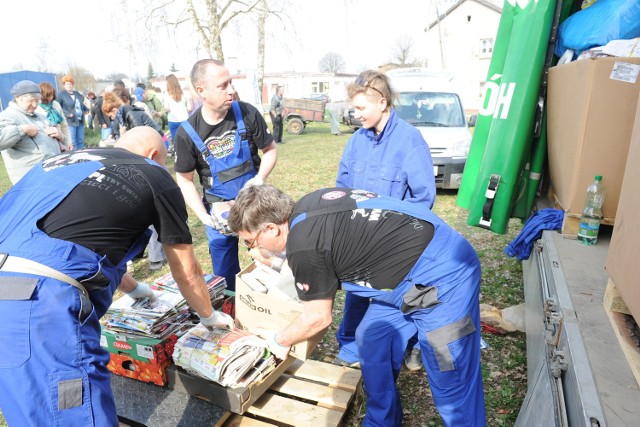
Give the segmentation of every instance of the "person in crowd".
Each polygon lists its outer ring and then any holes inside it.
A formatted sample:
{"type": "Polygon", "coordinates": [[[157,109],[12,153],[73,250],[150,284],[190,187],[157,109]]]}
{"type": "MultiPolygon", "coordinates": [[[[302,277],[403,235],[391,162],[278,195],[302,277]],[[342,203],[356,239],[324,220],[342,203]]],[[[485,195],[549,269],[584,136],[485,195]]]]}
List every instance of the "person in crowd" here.
{"type": "Polygon", "coordinates": [[[197,93],[189,80],[188,86],[182,88],[186,92],[189,100],[187,106],[188,104],[188,113],[190,117],[196,110],[202,106],[202,99],[197,93]]]}
{"type": "Polygon", "coordinates": [[[85,117],[85,125],[88,129],[93,130],[94,128],[95,109],[96,107],[97,98],[96,94],[92,91],[88,91],[84,103],[87,110],[85,117]]]}
{"type": "Polygon", "coordinates": [[[108,84],[105,88],[100,96],[98,96],[95,107],[96,110],[95,117],[97,123],[100,128],[101,134],[101,141],[108,141],[112,133],[112,122],[109,116],[108,116],[102,112],[103,97],[105,93],[113,91],[115,86],[112,84],[108,84]]]}
{"type": "Polygon", "coordinates": [[[238,255],[238,240],[236,236],[223,234],[216,230],[210,214],[211,203],[234,199],[242,187],[253,185],[260,185],[265,181],[277,162],[277,148],[261,113],[250,104],[234,100],[235,93],[228,68],[221,61],[207,59],[196,62],[191,71],[191,82],[204,104],[177,129],[174,145],[176,152],[175,170],[177,182],[181,189],[187,204],[206,227],[210,253],[215,274],[225,277],[228,289],[235,290],[235,276],[240,270],[238,255]],[[193,179],[196,171],[203,189],[203,196],[199,195],[193,179]],[[261,149],[262,157],[258,156],[261,149]]]}
{"type": "Polygon", "coordinates": [[[425,203],[417,204],[381,196],[369,191],[344,188],[321,189],[303,196],[297,203],[272,185],[246,187],[240,192],[228,216],[228,225],[249,248],[258,248],[276,255],[284,253],[295,278],[297,293],[303,304],[302,314],[284,330],[265,330],[260,332],[268,341],[270,350],[280,359],[285,359],[291,346],[312,337],[331,325],[334,300],[338,287],[372,301],[355,335],[368,404],[362,426],[401,426],[403,414],[399,392],[395,384],[401,368],[407,343],[417,332],[435,404],[446,426],[485,426],[485,414],[480,357],[480,316],[479,312],[480,262],[472,246],[462,236],[433,213],[425,203]]]}
{"type": "Polygon", "coordinates": [[[148,114],[151,119],[154,119],[153,115],[146,104],[144,102],[144,88],[137,85],[134,89],[134,94],[133,94],[135,101],[131,105],[139,108],[144,110],[148,114]]]}
{"type": "Polygon", "coordinates": [[[282,138],[283,136],[283,114],[285,105],[284,104],[284,97],[283,99],[284,90],[283,86],[277,86],[276,91],[271,100],[269,112],[271,118],[273,131],[272,129],[274,140],[278,143],[284,143],[282,138]]]}
{"type": "Polygon", "coordinates": [[[188,112],[190,99],[184,91],[183,91],[177,78],[174,74],[169,74],[166,79],[167,83],[167,92],[165,95],[163,104],[164,108],[168,115],[168,125],[170,132],[172,141],[175,139],[176,131],[183,121],[187,120],[189,116],[188,112]]]}
{"type": "Polygon", "coordinates": [[[130,96],[126,90],[122,91],[114,89],[113,92],[106,93],[103,97],[102,112],[111,118],[112,122],[116,123],[118,129],[114,131],[114,138],[118,139],[123,132],[139,126],[147,126],[152,128],[158,132],[164,138],[164,134],[155,121],[151,119],[149,115],[144,110],[137,107],[129,105],[130,96]]]}
{"type": "MultiPolygon", "coordinates": [[[[357,188],[417,204],[431,209],[435,201],[436,193],[432,159],[429,148],[421,134],[416,128],[398,117],[393,107],[394,94],[387,76],[379,71],[369,70],[361,73],[347,88],[348,101],[353,105],[355,117],[361,121],[362,127],[349,139],[342,155],[336,180],[336,185],[342,187],[357,188]]],[[[357,365],[359,358],[358,349],[355,342],[356,330],[369,305],[368,298],[364,298],[348,292],[345,299],[344,315],[337,334],[340,351],[334,363],[347,366],[357,365]]],[[[419,370],[422,366],[419,348],[414,348],[415,339],[407,350],[405,364],[409,370],[419,370]]]]}
{"type": "Polygon", "coordinates": [[[144,91],[144,96],[143,101],[147,106],[153,118],[153,119],[160,128],[160,129],[164,130],[163,125],[163,116],[164,114],[162,101],[161,100],[153,88],[146,88],[144,91]]]}
{"type": "Polygon", "coordinates": [[[61,80],[65,90],[58,94],[58,101],[62,107],[65,117],[67,120],[71,136],[72,145],[74,149],[80,149],[84,148],[84,115],[88,110],[84,103],[84,97],[81,93],[74,89],[75,81],[73,77],[69,75],[65,75],[61,80]]]}
{"type": "Polygon", "coordinates": [[[328,104],[328,108],[330,115],[330,126],[332,134],[338,136],[342,135],[340,128],[340,123],[347,107],[346,103],[343,101],[339,101],[328,104]]]}
{"type": "Polygon", "coordinates": [[[50,156],[61,153],[61,145],[65,139],[56,126],[51,126],[46,117],[34,112],[41,100],[41,90],[37,84],[29,80],[21,80],[12,87],[11,92],[13,99],[0,114],[0,149],[9,178],[14,185],[34,166],[50,156]]]}
{"type": "Polygon", "coordinates": [[[39,84],[41,95],[41,100],[36,109],[35,112],[45,116],[50,126],[54,126],[58,129],[58,133],[63,135],[64,139],[60,143],[60,148],[62,152],[72,150],[71,137],[68,125],[61,106],[56,100],[56,91],[52,84],[48,82],[43,82],[39,84]]]}
{"type": "Polygon", "coordinates": [[[0,406],[9,425],[50,425],[54,419],[58,425],[119,425],[107,367],[110,355],[100,344],[101,330],[99,320],[110,306],[116,287],[134,298],[152,298],[153,293],[148,285],[137,283],[126,271],[126,263],[147,239],[149,225],[155,225],[168,257],[173,276],[187,302],[207,327],[233,327],[233,319],[226,314],[213,310],[201,267],[196,260],[187,223],[187,210],[180,192],[171,175],[163,167],[168,154],[158,133],[148,127],[139,127],[123,135],[114,148],[74,151],[50,158],[37,166],[0,199],[0,209],[5,220],[0,225],[0,287],[3,291],[0,297],[0,339],[9,345],[0,346],[0,406]]]}

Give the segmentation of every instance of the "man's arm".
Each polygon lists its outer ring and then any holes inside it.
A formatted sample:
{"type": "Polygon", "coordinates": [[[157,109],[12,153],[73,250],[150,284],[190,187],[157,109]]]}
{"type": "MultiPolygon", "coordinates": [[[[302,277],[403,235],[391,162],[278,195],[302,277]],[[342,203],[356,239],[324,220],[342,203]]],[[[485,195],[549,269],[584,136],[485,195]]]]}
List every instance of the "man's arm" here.
{"type": "Polygon", "coordinates": [[[277,343],[282,346],[290,346],[305,340],[315,335],[323,330],[332,323],[332,314],[333,298],[323,299],[303,302],[303,312],[299,317],[286,328],[278,333],[275,338],[277,343]]]}
{"type": "Polygon", "coordinates": [[[194,178],[195,171],[189,172],[176,172],[176,181],[181,191],[186,203],[201,221],[206,224],[205,220],[208,216],[200,195],[193,180],[194,178]]]}
{"type": "Polygon", "coordinates": [[[162,245],[168,260],[172,275],[178,286],[181,293],[191,308],[194,309],[201,318],[205,318],[210,317],[213,313],[213,309],[202,270],[196,258],[191,244],[176,244],[170,245],[164,244],[162,245]]]}
{"type": "Polygon", "coordinates": [[[277,146],[275,142],[271,142],[271,143],[263,148],[262,149],[261,163],[257,175],[264,181],[265,181],[275,166],[277,161],[277,146]]]}

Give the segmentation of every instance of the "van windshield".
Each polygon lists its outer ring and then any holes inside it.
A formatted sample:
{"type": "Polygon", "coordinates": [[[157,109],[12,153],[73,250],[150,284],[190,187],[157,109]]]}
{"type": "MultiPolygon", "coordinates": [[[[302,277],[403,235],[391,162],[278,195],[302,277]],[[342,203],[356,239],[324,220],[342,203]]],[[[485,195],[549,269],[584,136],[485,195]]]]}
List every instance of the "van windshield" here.
{"type": "Polygon", "coordinates": [[[395,109],[398,116],[414,126],[462,127],[466,125],[464,115],[459,98],[456,94],[451,93],[429,92],[403,92],[398,94],[397,98],[394,104],[395,109]]]}

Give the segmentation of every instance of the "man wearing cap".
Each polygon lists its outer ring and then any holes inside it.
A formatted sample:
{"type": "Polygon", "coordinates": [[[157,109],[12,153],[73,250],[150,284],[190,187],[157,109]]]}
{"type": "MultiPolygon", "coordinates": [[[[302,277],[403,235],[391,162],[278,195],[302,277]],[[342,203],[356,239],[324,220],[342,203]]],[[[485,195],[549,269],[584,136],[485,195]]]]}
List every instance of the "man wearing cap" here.
{"type": "Polygon", "coordinates": [[[60,153],[63,146],[64,136],[55,126],[51,126],[45,117],[35,112],[41,99],[40,87],[34,82],[27,80],[23,80],[14,85],[11,91],[13,98],[6,109],[0,112],[0,148],[8,175],[13,184],[20,180],[32,167],[41,162],[46,158],[60,153]]]}

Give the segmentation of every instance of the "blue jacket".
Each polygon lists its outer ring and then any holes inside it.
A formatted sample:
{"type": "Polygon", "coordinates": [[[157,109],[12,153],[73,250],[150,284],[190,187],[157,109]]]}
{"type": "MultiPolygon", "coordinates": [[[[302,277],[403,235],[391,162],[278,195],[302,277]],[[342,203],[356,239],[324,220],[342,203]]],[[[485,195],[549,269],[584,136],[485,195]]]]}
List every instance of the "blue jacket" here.
{"type": "Polygon", "coordinates": [[[425,203],[429,209],[433,206],[436,194],[433,164],[429,147],[418,130],[397,116],[396,112],[392,109],[389,119],[381,133],[376,136],[373,129],[360,129],[349,139],[342,156],[336,181],[337,186],[371,191],[381,195],[416,203],[425,203]]]}

